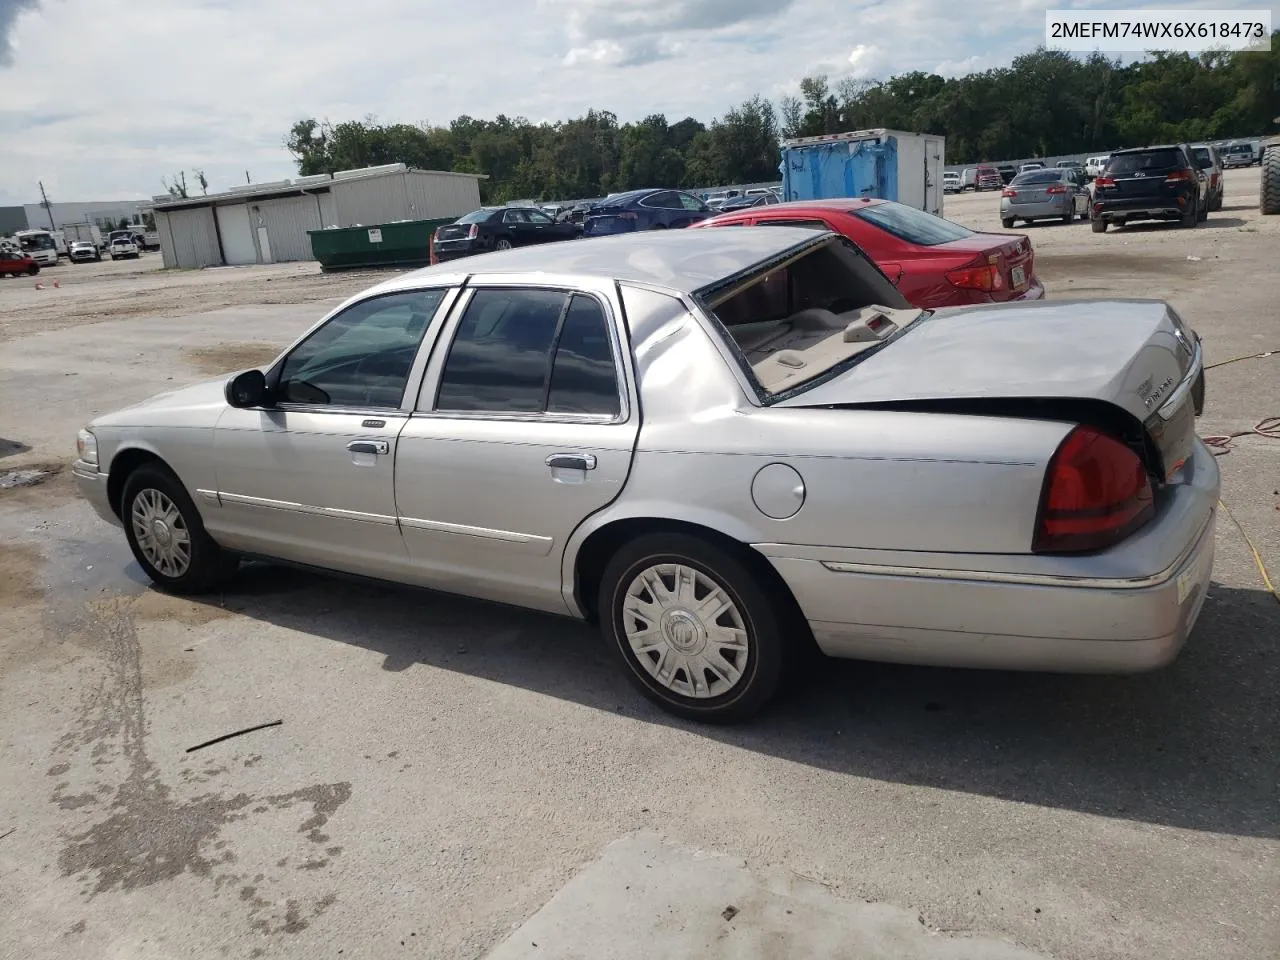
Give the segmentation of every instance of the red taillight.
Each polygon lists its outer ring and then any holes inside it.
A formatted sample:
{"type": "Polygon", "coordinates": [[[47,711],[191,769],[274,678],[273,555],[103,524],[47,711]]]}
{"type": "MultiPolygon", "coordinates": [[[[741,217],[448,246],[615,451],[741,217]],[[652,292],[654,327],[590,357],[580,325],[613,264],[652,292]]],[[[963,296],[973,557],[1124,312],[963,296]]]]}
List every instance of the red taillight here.
{"type": "Polygon", "coordinates": [[[467,239],[473,240],[477,238],[479,233],[478,224],[474,223],[470,225],[467,236],[467,239]]]}
{"type": "Polygon", "coordinates": [[[429,239],[429,262],[432,266],[439,262],[436,247],[436,231],[433,230],[429,239]]]}
{"type": "Polygon", "coordinates": [[[1062,442],[1049,464],[1033,544],[1033,551],[1061,553],[1097,550],[1118,542],[1147,522],[1154,510],[1152,486],[1141,459],[1124,444],[1092,427],[1078,425],[1062,442]]]}
{"type": "Polygon", "coordinates": [[[1195,178],[1191,171],[1184,169],[1174,171],[1167,175],[1166,182],[1190,181],[1195,178]]]}
{"type": "Polygon", "coordinates": [[[1002,192],[1002,197],[1017,197],[1017,191],[1011,188],[1005,188],[1002,192]]]}
{"type": "Polygon", "coordinates": [[[1046,189],[1046,194],[1064,194],[1068,191],[1065,186],[1052,186],[1046,189]]]}
{"type": "Polygon", "coordinates": [[[1115,180],[1112,178],[1104,176],[1097,176],[1094,181],[1096,187],[1111,187],[1115,186],[1115,180]]]}
{"type": "Polygon", "coordinates": [[[1004,285],[1003,277],[996,263],[987,263],[980,266],[971,267],[950,271],[945,274],[947,280],[954,286],[961,288],[973,289],[989,292],[1003,289],[1004,285]]]}

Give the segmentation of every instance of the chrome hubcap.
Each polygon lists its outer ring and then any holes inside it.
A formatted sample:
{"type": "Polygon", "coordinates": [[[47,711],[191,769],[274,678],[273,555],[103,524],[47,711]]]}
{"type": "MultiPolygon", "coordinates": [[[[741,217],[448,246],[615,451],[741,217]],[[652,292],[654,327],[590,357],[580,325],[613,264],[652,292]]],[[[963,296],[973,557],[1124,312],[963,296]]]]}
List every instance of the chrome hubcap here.
{"type": "Polygon", "coordinates": [[[668,563],[648,567],[632,580],[624,597],[622,614],[625,637],[638,662],[653,679],[676,694],[701,699],[720,696],[732,690],[742,679],[750,654],[748,635],[741,614],[723,586],[702,571],[682,564],[668,563]]]}
{"type": "Polygon", "coordinates": [[[177,507],[167,495],[157,489],[149,488],[140,492],[134,500],[131,512],[131,525],[141,552],[156,570],[165,576],[173,578],[182,576],[191,565],[191,537],[185,521],[177,507]]]}

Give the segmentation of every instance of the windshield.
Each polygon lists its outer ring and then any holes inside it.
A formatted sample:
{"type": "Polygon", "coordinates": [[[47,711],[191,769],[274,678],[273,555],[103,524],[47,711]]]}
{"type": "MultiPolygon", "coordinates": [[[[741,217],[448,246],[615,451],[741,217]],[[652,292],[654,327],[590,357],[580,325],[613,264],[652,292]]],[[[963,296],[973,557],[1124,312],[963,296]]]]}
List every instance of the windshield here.
{"type": "Polygon", "coordinates": [[[1183,161],[1179,149],[1163,149],[1113,156],[1107,164],[1107,174],[1125,174],[1149,170],[1163,170],[1181,166],[1183,161]]]}
{"type": "Polygon", "coordinates": [[[1061,182],[1065,175],[1064,171],[1056,169],[1054,170],[1042,170],[1020,174],[1011,181],[1011,186],[1053,183],[1061,182]]]}
{"type": "Polygon", "coordinates": [[[34,251],[55,249],[55,242],[52,236],[48,234],[36,234],[38,235],[25,236],[21,237],[19,242],[24,251],[34,251]]]}
{"type": "Polygon", "coordinates": [[[896,202],[885,202],[849,212],[855,216],[874,225],[900,239],[922,246],[933,246],[967,238],[974,235],[974,231],[952,222],[896,202]]]}

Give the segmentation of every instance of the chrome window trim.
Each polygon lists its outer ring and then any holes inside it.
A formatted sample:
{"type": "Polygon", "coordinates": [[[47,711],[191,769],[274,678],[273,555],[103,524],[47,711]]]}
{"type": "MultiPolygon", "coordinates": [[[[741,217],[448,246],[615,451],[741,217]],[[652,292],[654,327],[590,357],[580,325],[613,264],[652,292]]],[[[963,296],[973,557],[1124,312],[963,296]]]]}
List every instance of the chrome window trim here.
{"type": "Polygon", "coordinates": [[[615,302],[605,290],[575,285],[560,278],[540,277],[472,277],[441,328],[435,342],[441,346],[433,351],[418,392],[418,402],[411,416],[429,419],[512,421],[539,423],[585,423],[607,425],[626,424],[631,418],[631,381],[628,374],[621,329],[622,313],[620,298],[615,302]],[[441,375],[458,327],[476,291],[483,289],[526,289],[553,290],[570,295],[592,296],[603,309],[615,374],[615,385],[619,401],[619,415],[506,411],[453,411],[436,409],[441,375]]]}

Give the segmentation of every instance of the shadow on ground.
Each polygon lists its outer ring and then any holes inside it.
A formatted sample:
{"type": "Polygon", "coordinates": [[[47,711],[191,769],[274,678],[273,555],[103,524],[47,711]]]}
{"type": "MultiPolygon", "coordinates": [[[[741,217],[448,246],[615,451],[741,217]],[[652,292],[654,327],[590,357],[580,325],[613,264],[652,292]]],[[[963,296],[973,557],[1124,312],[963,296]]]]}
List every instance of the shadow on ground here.
{"type": "Polygon", "coordinates": [[[571,621],[412,589],[342,580],[266,564],[245,565],[221,601],[244,616],[372,650],[384,656],[384,670],[407,671],[422,663],[657,723],[687,729],[723,743],[850,775],[940,788],[1148,823],[1236,835],[1280,837],[1280,653],[1280,608],[1267,593],[1214,584],[1195,634],[1181,657],[1163,672],[1133,677],[1061,676],[903,667],[827,660],[753,724],[734,728],[703,727],[672,719],[634,693],[591,627],[571,621]]]}

